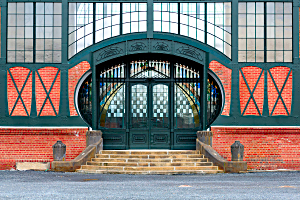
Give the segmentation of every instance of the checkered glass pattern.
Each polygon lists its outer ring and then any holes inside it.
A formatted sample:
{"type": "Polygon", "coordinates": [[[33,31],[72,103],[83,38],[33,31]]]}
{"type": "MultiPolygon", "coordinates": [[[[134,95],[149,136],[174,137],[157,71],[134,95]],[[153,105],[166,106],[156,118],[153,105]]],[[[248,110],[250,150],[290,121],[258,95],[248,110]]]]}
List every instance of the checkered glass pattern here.
{"type": "Polygon", "coordinates": [[[132,126],[135,127],[147,127],[147,116],[148,118],[147,111],[147,86],[139,84],[132,86],[131,97],[131,118],[132,126]]]}
{"type": "Polygon", "coordinates": [[[110,128],[122,128],[124,125],[125,106],[125,86],[122,86],[117,92],[110,103],[107,113],[105,127],[110,128]]]}
{"type": "Polygon", "coordinates": [[[169,126],[168,119],[169,110],[168,109],[168,86],[160,84],[158,85],[153,86],[153,118],[152,125],[155,127],[161,127],[159,128],[165,127],[165,128],[169,126]]]}
{"type": "Polygon", "coordinates": [[[180,88],[176,85],[175,86],[175,110],[174,114],[175,120],[175,127],[178,128],[194,128],[194,117],[192,109],[190,104],[188,100],[180,88]]]}

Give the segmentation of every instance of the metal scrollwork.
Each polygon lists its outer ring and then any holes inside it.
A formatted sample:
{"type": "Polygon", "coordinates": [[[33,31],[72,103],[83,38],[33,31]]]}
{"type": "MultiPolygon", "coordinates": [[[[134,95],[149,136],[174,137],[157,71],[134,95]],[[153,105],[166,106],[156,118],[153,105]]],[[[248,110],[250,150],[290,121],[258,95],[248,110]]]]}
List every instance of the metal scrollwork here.
{"type": "Polygon", "coordinates": [[[100,61],[102,59],[116,55],[123,53],[123,49],[122,49],[118,47],[111,47],[111,48],[103,50],[104,51],[100,52],[96,59],[98,61],[100,61]]]}
{"type": "Polygon", "coordinates": [[[141,51],[145,50],[147,46],[143,43],[141,42],[137,42],[133,44],[130,46],[129,52],[130,51],[141,51]]]}
{"type": "Polygon", "coordinates": [[[183,46],[179,48],[176,51],[177,53],[191,57],[192,57],[201,61],[203,61],[203,57],[202,57],[201,53],[194,49],[189,47],[185,47],[183,46]]]}
{"type": "Polygon", "coordinates": [[[169,51],[169,47],[166,43],[162,42],[158,42],[153,46],[155,50],[160,51],[169,51]]]}

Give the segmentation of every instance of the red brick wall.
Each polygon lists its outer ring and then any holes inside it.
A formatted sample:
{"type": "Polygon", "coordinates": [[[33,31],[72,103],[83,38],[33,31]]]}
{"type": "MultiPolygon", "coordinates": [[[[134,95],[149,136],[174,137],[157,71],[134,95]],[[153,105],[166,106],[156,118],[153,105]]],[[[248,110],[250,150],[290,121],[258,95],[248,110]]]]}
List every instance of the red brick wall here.
{"type": "Polygon", "coordinates": [[[259,127],[212,127],[213,135],[213,147],[220,155],[229,160],[231,160],[231,151],[230,147],[237,139],[245,146],[244,151],[244,160],[248,162],[248,169],[264,170],[285,169],[291,169],[300,170],[300,128],[259,127]]]}
{"type": "Polygon", "coordinates": [[[276,105],[273,114],[272,112],[273,108],[278,97],[279,96],[269,72],[268,73],[268,100],[269,114],[276,115],[289,115],[291,110],[292,98],[292,71],[289,75],[289,77],[287,77],[290,70],[290,68],[281,66],[277,67],[275,67],[271,69],[270,70],[272,76],[276,84],[279,91],[280,92],[286,79],[287,79],[287,81],[281,95],[284,101],[286,107],[288,111],[287,112],[282,101],[279,97],[279,99],[276,105]]]}
{"type": "Polygon", "coordinates": [[[21,90],[30,71],[30,70],[24,67],[12,67],[14,68],[10,68],[7,72],[7,92],[8,104],[9,114],[13,116],[27,116],[31,114],[30,113],[31,109],[32,91],[32,71],[30,74],[26,84],[22,92],[21,96],[27,110],[28,114],[28,115],[27,114],[23,105],[21,101],[21,99],[19,99],[12,113],[12,110],[14,106],[18,96],[18,93],[13,81],[14,80],[17,86],[19,92],[21,92],[21,90]],[[11,78],[9,71],[11,72],[12,76],[11,78]]]}
{"type": "MultiPolygon", "coordinates": [[[[240,99],[240,103],[241,113],[243,113],[246,105],[247,107],[244,114],[245,115],[259,115],[259,113],[254,103],[253,99],[252,98],[247,106],[248,101],[250,96],[250,93],[248,89],[245,81],[243,77],[241,72],[239,72],[239,81],[240,99]]],[[[262,70],[263,69],[254,66],[250,66],[248,67],[244,67],[243,66],[242,71],[251,90],[252,92],[253,90],[262,70]]],[[[264,97],[264,72],[261,77],[255,90],[253,95],[257,105],[261,115],[262,114],[264,97]]]]}
{"type": "Polygon", "coordinates": [[[90,65],[88,62],[84,61],[82,62],[70,69],[69,70],[68,74],[69,74],[68,80],[69,92],[69,102],[70,116],[76,116],[78,115],[74,104],[74,94],[76,86],[79,80],[86,71],[90,69],[90,65]]]}
{"type": "MultiPolygon", "coordinates": [[[[51,86],[59,69],[54,67],[45,67],[38,70],[40,76],[46,88],[47,92],[49,92],[51,86]]],[[[41,109],[44,102],[46,98],[46,93],[39,77],[36,72],[36,105],[38,116],[39,114],[41,109]]],[[[50,97],[57,114],[59,113],[60,93],[60,71],[59,73],[54,84],[50,93],[50,97]]],[[[55,113],[53,108],[48,98],[45,104],[41,113],[40,116],[55,116],[55,113]]]]}
{"type": "Polygon", "coordinates": [[[52,147],[56,142],[57,140],[61,140],[67,146],[66,151],[66,160],[71,160],[78,156],[86,147],[86,142],[85,135],[88,128],[0,128],[0,170],[16,168],[15,167],[16,162],[21,161],[44,161],[48,162],[53,161],[53,152],[52,147]]]}
{"type": "Polygon", "coordinates": [[[211,61],[211,63],[209,65],[209,69],[210,69],[218,76],[221,81],[225,91],[224,90],[225,96],[225,102],[223,110],[221,115],[226,115],[228,116],[230,112],[231,93],[231,72],[232,70],[228,68],[216,61],[211,61]]]}

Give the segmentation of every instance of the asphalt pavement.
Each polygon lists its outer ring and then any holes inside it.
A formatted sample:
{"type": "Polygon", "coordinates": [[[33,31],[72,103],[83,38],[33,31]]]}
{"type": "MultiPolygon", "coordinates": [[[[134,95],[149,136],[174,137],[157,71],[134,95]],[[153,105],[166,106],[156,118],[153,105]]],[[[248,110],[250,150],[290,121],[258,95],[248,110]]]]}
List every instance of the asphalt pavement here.
{"type": "Polygon", "coordinates": [[[0,199],[181,199],[264,199],[295,199],[300,200],[300,172],[266,172],[237,174],[221,174],[199,175],[129,175],[89,174],[67,173],[28,171],[0,171],[0,199]]]}

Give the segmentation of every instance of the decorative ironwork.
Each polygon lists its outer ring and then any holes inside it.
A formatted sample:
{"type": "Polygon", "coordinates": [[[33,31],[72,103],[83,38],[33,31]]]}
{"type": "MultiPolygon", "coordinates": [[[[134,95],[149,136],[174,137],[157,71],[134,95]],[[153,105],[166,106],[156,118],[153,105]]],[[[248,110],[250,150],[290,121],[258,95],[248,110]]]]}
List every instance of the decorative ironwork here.
{"type": "Polygon", "coordinates": [[[166,43],[162,42],[158,42],[153,46],[155,50],[160,51],[169,51],[170,49],[168,45],[166,43]]]}
{"type": "Polygon", "coordinates": [[[141,42],[137,42],[133,44],[130,46],[129,52],[130,51],[141,51],[145,50],[147,46],[143,43],[141,42]]]}
{"type": "Polygon", "coordinates": [[[100,61],[102,59],[116,55],[121,54],[123,53],[123,49],[122,49],[118,47],[112,47],[108,49],[103,50],[105,51],[100,52],[96,59],[98,61],[100,61]]]}
{"type": "Polygon", "coordinates": [[[194,49],[189,47],[185,47],[183,46],[179,48],[176,51],[176,52],[181,54],[184,55],[191,57],[192,57],[201,61],[203,61],[203,57],[202,57],[201,53],[194,49]]]}

